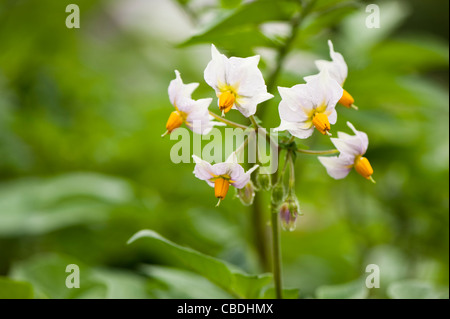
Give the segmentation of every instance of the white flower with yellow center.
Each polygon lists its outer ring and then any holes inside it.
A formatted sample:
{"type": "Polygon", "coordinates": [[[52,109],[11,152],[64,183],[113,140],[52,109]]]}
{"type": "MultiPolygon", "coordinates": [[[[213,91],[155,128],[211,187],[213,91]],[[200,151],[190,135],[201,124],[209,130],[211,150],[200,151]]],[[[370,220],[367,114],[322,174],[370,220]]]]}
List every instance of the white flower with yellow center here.
{"type": "Polygon", "coordinates": [[[335,108],[336,104],[342,95],[343,90],[336,81],[329,76],[327,70],[323,70],[316,76],[312,78],[305,84],[296,85],[291,88],[277,87],[282,99],[279,105],[279,114],[281,119],[281,123],[279,127],[274,130],[279,131],[288,130],[292,135],[302,139],[308,138],[314,132],[314,127],[321,133],[325,135],[331,135],[329,132],[330,128],[330,124],[335,124],[337,119],[337,114],[335,108]]]}
{"type": "MultiPolygon", "coordinates": [[[[330,51],[330,56],[333,61],[321,60],[316,60],[315,63],[317,67],[320,71],[327,69],[331,77],[337,81],[342,88],[346,79],[348,75],[348,67],[345,61],[343,56],[339,52],[335,52],[331,40],[328,40],[328,43],[330,51]]],[[[341,97],[339,103],[349,108],[351,107],[357,109],[357,108],[354,104],[354,98],[344,89],[341,97]]],[[[304,78],[307,82],[315,76],[309,76],[304,78]]]]}
{"type": "Polygon", "coordinates": [[[232,57],[228,58],[219,52],[213,44],[211,48],[212,59],[207,66],[204,72],[205,81],[214,89],[218,98],[218,104],[219,108],[222,112],[222,116],[233,108],[238,110],[246,117],[256,114],[257,105],[273,97],[273,95],[268,93],[262,74],[258,67],[260,56],[256,56],[245,58],[232,57]]]}
{"type": "Polygon", "coordinates": [[[354,131],[355,135],[349,135],[342,132],[338,132],[338,138],[331,138],[332,142],[340,153],[339,156],[327,157],[318,157],[319,161],[324,165],[329,175],[335,179],[342,179],[346,177],[353,167],[363,177],[372,181],[375,182],[372,177],[373,170],[367,158],[363,156],[367,150],[369,141],[366,133],[356,130],[350,122],[346,124],[354,131]]]}
{"type": "Polygon", "coordinates": [[[215,196],[219,199],[218,206],[225,197],[228,191],[230,184],[238,189],[244,188],[249,182],[251,173],[258,168],[258,164],[254,166],[246,172],[245,172],[243,167],[238,163],[236,154],[234,151],[225,162],[212,165],[209,163],[194,155],[192,156],[196,164],[194,171],[195,176],[201,180],[207,181],[208,185],[215,188],[215,196]]]}
{"type": "Polygon", "coordinates": [[[170,101],[175,108],[175,110],[170,115],[166,125],[167,131],[162,135],[170,134],[175,129],[181,126],[183,123],[194,132],[200,134],[208,134],[214,125],[221,125],[221,123],[212,121],[213,117],[209,113],[208,108],[213,99],[209,98],[197,100],[193,100],[191,96],[194,90],[198,87],[198,83],[183,84],[179,71],[175,70],[176,78],[170,82],[168,90],[170,101]]]}

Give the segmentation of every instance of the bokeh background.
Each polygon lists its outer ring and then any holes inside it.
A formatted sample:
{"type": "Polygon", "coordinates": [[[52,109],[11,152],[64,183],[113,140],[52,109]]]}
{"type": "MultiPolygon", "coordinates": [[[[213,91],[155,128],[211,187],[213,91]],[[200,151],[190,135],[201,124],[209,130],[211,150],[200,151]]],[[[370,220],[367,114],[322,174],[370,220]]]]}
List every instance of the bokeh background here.
{"type": "MultiPolygon", "coordinates": [[[[266,212],[270,193],[258,192],[254,207],[246,207],[230,194],[218,209],[211,188],[193,177],[193,164],[173,164],[169,156],[174,140],[160,138],[172,108],[167,95],[168,84],[174,77],[174,69],[179,69],[185,82],[201,82],[193,98],[214,97],[214,93],[203,81],[203,71],[210,58],[211,42],[229,56],[262,55],[260,67],[266,78],[275,70],[277,52],[289,34],[289,20],[294,16],[298,1],[132,0],[0,1],[0,297],[75,298],[226,298],[232,296],[199,273],[165,261],[163,250],[156,251],[143,241],[127,246],[126,241],[140,229],[151,229],[174,242],[228,262],[254,275],[271,269],[262,252],[263,242],[257,236],[256,212],[266,212]],[[75,263],[81,267],[81,289],[65,288],[66,265],[75,263]],[[66,29],[66,6],[72,2],[80,6],[81,28],[66,29]]],[[[449,266],[449,206],[448,1],[353,1],[319,0],[300,25],[276,84],[287,87],[302,82],[303,76],[315,73],[314,59],[329,59],[327,41],[332,38],[336,50],[344,55],[350,68],[346,88],[355,98],[360,111],[339,107],[339,123],[332,129],[346,131],[347,119],[370,136],[368,156],[374,168],[377,184],[371,184],[353,172],[344,180],[336,181],[330,178],[315,156],[299,155],[296,166],[297,193],[304,215],[299,218],[295,232],[282,232],[283,276],[287,288],[300,288],[300,297],[329,298],[448,298],[449,266]],[[380,265],[381,288],[367,290],[362,283],[368,263],[380,265]],[[367,29],[364,24],[367,4],[378,3],[381,11],[381,29],[367,29]]],[[[266,128],[278,126],[278,95],[257,112],[266,128]]],[[[302,143],[312,149],[332,148],[330,140],[318,134],[302,143]]],[[[229,112],[229,119],[248,124],[237,112],[229,112]]],[[[214,101],[209,109],[216,111],[214,101]]]]}

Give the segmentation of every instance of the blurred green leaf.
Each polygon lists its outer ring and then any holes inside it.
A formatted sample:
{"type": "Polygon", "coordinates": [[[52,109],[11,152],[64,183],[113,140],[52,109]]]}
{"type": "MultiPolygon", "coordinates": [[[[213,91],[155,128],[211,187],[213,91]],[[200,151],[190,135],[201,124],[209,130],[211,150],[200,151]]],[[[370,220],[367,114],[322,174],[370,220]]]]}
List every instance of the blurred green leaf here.
{"type": "Polygon", "coordinates": [[[366,28],[366,20],[369,14],[364,10],[360,10],[353,15],[343,21],[341,25],[343,37],[342,43],[344,43],[349,53],[358,54],[366,54],[368,50],[386,38],[397,28],[398,28],[410,13],[409,6],[403,2],[399,1],[385,1],[376,5],[378,5],[380,9],[380,28],[366,28]],[[363,28],[364,32],[360,32],[363,28]]]}
{"type": "Polygon", "coordinates": [[[259,45],[270,45],[271,41],[258,31],[257,26],[265,22],[289,20],[296,6],[292,1],[280,0],[282,1],[262,0],[248,2],[216,19],[215,23],[208,26],[203,31],[180,44],[181,47],[201,43],[216,43],[220,42],[222,38],[234,39],[234,47],[239,48],[237,43],[241,43],[248,47],[259,45]],[[251,39],[250,30],[255,38],[251,43],[245,42],[251,39]],[[245,33],[241,30],[247,30],[245,33]]]}
{"type": "Polygon", "coordinates": [[[431,283],[411,279],[393,283],[388,287],[387,292],[388,296],[393,299],[448,299],[448,288],[439,290],[433,285],[431,283]]]}
{"type": "Polygon", "coordinates": [[[17,263],[13,265],[10,273],[10,277],[19,280],[30,282],[33,286],[35,290],[36,298],[49,298],[53,299],[76,298],[106,298],[106,286],[93,278],[91,269],[72,257],[62,256],[54,254],[48,254],[30,258],[30,259],[17,263]],[[75,264],[79,266],[80,274],[80,288],[70,288],[66,287],[66,279],[69,273],[66,273],[66,267],[71,264],[75,264]]]}
{"type": "Polygon", "coordinates": [[[203,277],[192,272],[175,268],[151,265],[143,265],[140,269],[143,273],[149,276],[153,281],[151,288],[152,293],[157,298],[196,299],[225,299],[232,298],[232,296],[203,277]],[[192,287],[196,287],[196,289],[192,289],[192,287]]]}
{"type": "Polygon", "coordinates": [[[95,280],[104,284],[106,288],[106,293],[104,298],[109,299],[148,299],[151,295],[148,289],[148,280],[144,277],[130,271],[107,268],[92,268],[92,278],[95,280]]]}
{"type": "Polygon", "coordinates": [[[243,0],[220,0],[220,5],[221,3],[222,8],[228,9],[230,8],[234,8],[240,5],[242,1],[243,0]]]}
{"type": "Polygon", "coordinates": [[[31,284],[27,282],[17,281],[9,279],[10,278],[0,277],[0,299],[33,299],[33,288],[31,284]]]}
{"type": "Polygon", "coordinates": [[[66,174],[51,178],[37,178],[20,180],[0,185],[0,236],[13,236],[42,234],[53,230],[79,224],[97,222],[105,219],[109,210],[117,204],[128,202],[133,198],[133,192],[129,184],[121,179],[94,173],[82,173],[66,174]]]}
{"type": "Polygon", "coordinates": [[[250,275],[225,262],[203,254],[192,249],[180,246],[164,238],[156,232],[149,230],[142,230],[131,237],[128,243],[132,243],[139,239],[146,239],[152,252],[158,254],[169,263],[174,266],[190,270],[206,278],[234,296],[241,298],[258,298],[261,294],[262,289],[271,282],[272,277],[270,274],[254,275],[250,275]]]}
{"type": "Polygon", "coordinates": [[[316,295],[318,299],[364,299],[368,297],[369,293],[364,281],[359,279],[354,281],[347,283],[339,285],[327,286],[323,286],[319,287],[316,291],[316,295]]]}
{"type": "Polygon", "coordinates": [[[93,268],[84,264],[72,257],[53,254],[41,255],[13,265],[11,272],[11,277],[20,280],[24,280],[32,283],[36,291],[37,298],[46,298],[59,299],[63,298],[88,299],[94,298],[119,299],[142,299],[151,297],[147,290],[148,281],[145,277],[126,271],[108,268],[93,268]],[[66,278],[70,273],[65,271],[68,264],[75,264],[79,267],[80,283],[80,288],[68,288],[66,285],[66,278]]]}

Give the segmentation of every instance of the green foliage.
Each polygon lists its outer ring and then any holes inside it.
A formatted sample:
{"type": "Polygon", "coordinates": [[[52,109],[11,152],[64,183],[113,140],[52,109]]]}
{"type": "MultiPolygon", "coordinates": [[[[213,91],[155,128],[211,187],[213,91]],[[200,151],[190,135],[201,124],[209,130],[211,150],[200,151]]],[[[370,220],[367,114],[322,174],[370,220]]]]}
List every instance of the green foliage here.
{"type": "Polygon", "coordinates": [[[10,278],[0,277],[0,299],[33,299],[33,289],[32,285],[26,282],[17,281],[9,279],[10,278]]]}
{"type": "Polygon", "coordinates": [[[15,181],[2,186],[0,190],[0,206],[2,222],[0,226],[0,232],[5,236],[39,235],[74,225],[94,223],[106,219],[108,211],[116,205],[129,201],[133,196],[132,190],[128,184],[122,180],[93,173],[74,173],[46,179],[30,178],[15,181]]]}
{"type": "Polygon", "coordinates": [[[393,299],[449,299],[449,293],[448,288],[443,288],[439,289],[435,287],[431,284],[427,282],[423,282],[416,280],[404,280],[406,281],[397,282],[390,285],[388,289],[388,295],[393,299]]]}
{"type": "Polygon", "coordinates": [[[259,29],[260,24],[270,21],[284,21],[289,20],[296,6],[292,1],[282,0],[282,1],[260,0],[246,3],[229,12],[221,14],[212,24],[207,26],[203,31],[180,44],[181,47],[202,43],[213,43],[216,45],[227,48],[242,55],[248,55],[252,54],[251,48],[262,46],[267,47],[273,47],[278,44],[262,33],[259,29]]]}
{"type": "MultiPolygon", "coordinates": [[[[185,82],[201,82],[193,98],[214,97],[210,109],[216,111],[215,93],[203,82],[203,71],[210,58],[210,43],[229,56],[261,55],[261,67],[267,84],[277,63],[276,56],[291,33],[292,19],[304,13],[305,4],[312,4],[292,41],[273,89],[275,98],[260,106],[257,114],[265,128],[279,126],[277,86],[291,86],[303,82],[302,77],[317,72],[314,59],[329,59],[328,38],[333,41],[335,50],[343,54],[350,70],[345,86],[361,110],[357,112],[338,106],[338,121],[331,132],[347,131],[347,119],[370,136],[368,155],[375,170],[376,186],[368,183],[352,172],[345,180],[332,180],[314,156],[299,153],[296,162],[296,193],[303,213],[294,232],[282,232],[283,281],[288,284],[284,298],[448,298],[449,267],[448,142],[448,33],[441,26],[448,23],[448,12],[413,1],[374,1],[381,9],[381,29],[366,29],[366,2],[341,0],[223,1],[202,5],[200,1],[153,1],[150,6],[134,7],[123,1],[80,0],[81,29],[65,28],[65,7],[73,1],[1,1],[0,15],[0,298],[274,298],[272,282],[258,255],[262,244],[256,237],[254,211],[230,196],[216,209],[213,189],[192,176],[193,164],[172,164],[169,156],[174,140],[159,138],[172,108],[166,92],[175,68],[180,71],[185,82]],[[366,290],[363,280],[367,264],[380,265],[381,288],[366,290]],[[67,289],[65,266],[74,263],[81,267],[81,289],[67,289]],[[128,246],[125,241],[141,229],[152,229],[148,236],[128,246]]],[[[332,148],[328,138],[316,134],[306,141],[296,140],[297,147],[314,150],[332,148]]],[[[256,193],[257,208],[264,210],[270,203],[270,191],[256,193]]],[[[232,110],[226,115],[230,120],[248,124],[232,110]]],[[[269,217],[263,210],[263,225],[269,217]]],[[[290,139],[283,132],[279,138],[290,139]]]]}
{"type": "Polygon", "coordinates": [[[249,275],[245,273],[233,266],[217,259],[205,255],[188,248],[180,246],[164,238],[155,232],[150,230],[142,230],[134,235],[128,242],[129,244],[141,238],[146,238],[148,242],[150,250],[154,253],[163,255],[163,258],[169,263],[195,272],[205,277],[232,295],[239,298],[256,298],[260,295],[263,288],[271,282],[272,276],[268,274],[256,275],[249,275]]]}
{"type": "Polygon", "coordinates": [[[364,280],[356,280],[352,282],[339,285],[329,286],[322,286],[317,289],[316,293],[317,299],[363,299],[368,298],[369,292],[365,285],[364,280]]]}
{"type": "Polygon", "coordinates": [[[127,271],[89,267],[72,257],[52,254],[32,258],[25,262],[18,263],[12,267],[11,277],[20,280],[28,282],[33,285],[36,298],[55,298],[96,299],[100,298],[117,299],[138,299],[151,298],[152,295],[147,290],[149,283],[146,278],[127,271]],[[79,266],[80,280],[80,288],[69,288],[65,285],[66,277],[70,274],[65,272],[66,266],[70,264],[75,264],[79,266]]]}

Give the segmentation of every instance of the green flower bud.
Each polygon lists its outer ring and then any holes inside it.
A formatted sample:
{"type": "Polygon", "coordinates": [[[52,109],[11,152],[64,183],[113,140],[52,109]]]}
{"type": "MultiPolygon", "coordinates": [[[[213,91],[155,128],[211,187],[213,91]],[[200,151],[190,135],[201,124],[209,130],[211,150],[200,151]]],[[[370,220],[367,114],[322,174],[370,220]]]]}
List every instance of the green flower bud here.
{"type": "Polygon", "coordinates": [[[296,225],[296,221],[299,214],[301,214],[299,209],[300,209],[298,201],[295,195],[290,195],[286,200],[280,207],[280,209],[279,214],[283,230],[292,231],[295,229],[296,225]]]}
{"type": "Polygon", "coordinates": [[[277,205],[278,205],[283,202],[283,201],[285,197],[285,188],[283,184],[284,183],[278,183],[273,187],[272,191],[272,195],[271,198],[272,204],[277,205]]]}
{"type": "Polygon", "coordinates": [[[253,184],[251,181],[245,185],[242,189],[238,189],[237,191],[237,195],[243,205],[248,206],[250,206],[253,202],[255,195],[255,189],[253,184]]]}
{"type": "Polygon", "coordinates": [[[272,185],[271,180],[271,176],[268,174],[264,174],[258,173],[256,177],[256,185],[259,189],[264,190],[270,190],[272,185]]]}

